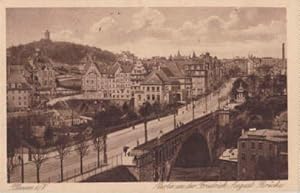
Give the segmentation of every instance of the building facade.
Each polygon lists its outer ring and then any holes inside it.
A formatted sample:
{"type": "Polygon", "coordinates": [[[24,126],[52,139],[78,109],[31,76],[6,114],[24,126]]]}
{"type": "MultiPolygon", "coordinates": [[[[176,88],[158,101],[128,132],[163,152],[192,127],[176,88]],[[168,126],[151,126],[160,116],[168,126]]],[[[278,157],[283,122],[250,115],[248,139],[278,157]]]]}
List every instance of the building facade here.
{"type": "Polygon", "coordinates": [[[32,89],[23,76],[23,75],[18,72],[12,72],[8,74],[7,85],[7,108],[8,112],[15,111],[26,111],[31,107],[32,99],[32,89]]]}
{"type": "Polygon", "coordinates": [[[238,180],[249,180],[272,179],[276,179],[287,178],[287,132],[279,130],[271,129],[263,129],[259,130],[253,129],[249,129],[249,131],[243,132],[241,136],[238,141],[238,180]]]}

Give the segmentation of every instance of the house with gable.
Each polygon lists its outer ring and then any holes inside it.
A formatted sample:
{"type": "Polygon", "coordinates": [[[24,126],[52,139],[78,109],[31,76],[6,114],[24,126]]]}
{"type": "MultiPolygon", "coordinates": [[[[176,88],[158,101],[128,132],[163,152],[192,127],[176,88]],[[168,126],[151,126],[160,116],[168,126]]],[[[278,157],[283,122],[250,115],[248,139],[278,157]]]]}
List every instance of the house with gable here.
{"type": "Polygon", "coordinates": [[[109,91],[107,68],[105,64],[98,62],[93,61],[91,57],[87,63],[86,62],[84,73],[82,79],[82,90],[87,98],[94,98],[101,99],[109,96],[108,89],[109,91]]]}
{"type": "Polygon", "coordinates": [[[134,105],[136,109],[140,108],[140,106],[142,106],[144,102],[148,101],[152,104],[156,102],[163,104],[175,103],[178,99],[177,95],[176,94],[180,89],[180,84],[178,80],[175,80],[170,78],[166,75],[164,71],[160,70],[154,70],[147,76],[143,82],[141,82],[141,87],[140,91],[136,91],[134,94],[134,105]]]}

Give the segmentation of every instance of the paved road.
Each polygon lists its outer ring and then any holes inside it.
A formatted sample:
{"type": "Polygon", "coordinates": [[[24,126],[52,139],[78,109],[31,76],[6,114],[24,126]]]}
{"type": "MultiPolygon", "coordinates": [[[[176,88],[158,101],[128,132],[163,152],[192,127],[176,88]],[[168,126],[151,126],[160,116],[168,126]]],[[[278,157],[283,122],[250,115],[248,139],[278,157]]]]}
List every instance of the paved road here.
{"type": "MultiPolygon", "coordinates": [[[[131,127],[112,133],[107,136],[107,155],[109,158],[122,154],[123,148],[125,145],[132,148],[136,146],[139,140],[139,144],[144,143],[144,124],[139,124],[133,129],[131,127]]],[[[234,79],[232,79],[224,85],[220,90],[210,94],[207,98],[207,112],[205,112],[205,99],[203,98],[195,102],[195,118],[201,117],[203,115],[218,109],[218,97],[228,96],[234,79]]],[[[174,129],[173,115],[168,115],[170,116],[163,117],[158,121],[157,119],[148,122],[148,140],[150,140],[157,137],[161,129],[164,134],[174,129]]],[[[50,181],[58,180],[60,175],[60,163],[58,158],[52,157],[41,165],[40,176],[41,182],[48,182],[50,177],[50,181]]],[[[69,155],[65,157],[64,164],[64,177],[68,176],[76,170],[78,172],[80,167],[79,156],[76,151],[72,151],[69,155]]],[[[192,109],[190,105],[187,111],[186,107],[182,107],[176,117],[177,122],[181,122],[186,123],[192,121],[192,109]]],[[[33,162],[25,165],[25,182],[36,182],[36,168],[33,162]]],[[[97,159],[97,154],[91,142],[89,149],[89,154],[84,158],[83,162],[86,167],[96,163],[97,159]]],[[[21,182],[20,173],[21,175],[21,169],[19,165],[13,172],[11,178],[11,182],[21,182]]],[[[116,159],[110,159],[108,163],[110,165],[113,160],[116,165],[116,159]]],[[[227,101],[222,101],[220,106],[224,106],[227,101]]]]}

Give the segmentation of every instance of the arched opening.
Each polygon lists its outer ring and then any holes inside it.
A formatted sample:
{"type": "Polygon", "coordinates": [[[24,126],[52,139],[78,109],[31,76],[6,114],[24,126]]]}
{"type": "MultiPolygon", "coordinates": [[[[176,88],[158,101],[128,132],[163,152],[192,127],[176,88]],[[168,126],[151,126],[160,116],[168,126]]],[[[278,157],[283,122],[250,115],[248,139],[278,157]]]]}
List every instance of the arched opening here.
{"type": "Polygon", "coordinates": [[[210,156],[208,146],[206,140],[202,135],[198,134],[193,134],[183,143],[181,148],[175,161],[173,166],[171,168],[169,178],[170,181],[194,181],[209,180],[216,179],[216,171],[212,170],[210,164],[210,156]]]}
{"type": "Polygon", "coordinates": [[[190,137],[184,142],[175,162],[175,167],[189,167],[187,168],[196,167],[204,167],[208,166],[210,161],[209,154],[208,146],[206,140],[202,135],[198,134],[194,134],[190,137]]]}

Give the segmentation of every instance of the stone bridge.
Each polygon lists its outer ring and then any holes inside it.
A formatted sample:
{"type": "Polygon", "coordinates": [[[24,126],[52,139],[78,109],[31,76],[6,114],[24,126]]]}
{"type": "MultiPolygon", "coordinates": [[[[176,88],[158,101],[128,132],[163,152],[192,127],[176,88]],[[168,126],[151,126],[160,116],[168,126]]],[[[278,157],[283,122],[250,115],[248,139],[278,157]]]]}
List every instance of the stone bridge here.
{"type": "Polygon", "coordinates": [[[170,177],[172,169],[175,165],[182,165],[186,164],[188,166],[204,166],[210,164],[215,158],[216,141],[218,136],[218,126],[223,125],[229,122],[229,111],[220,110],[192,121],[159,137],[149,141],[133,149],[130,154],[135,157],[134,159],[135,165],[133,173],[139,181],[168,181],[170,177]],[[198,158],[198,160],[194,160],[198,158]]]}

